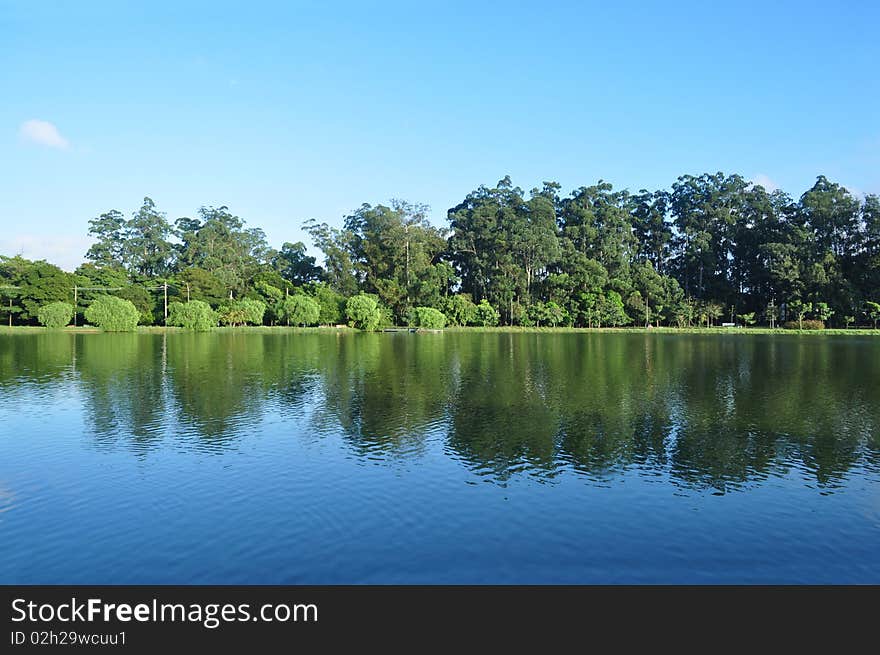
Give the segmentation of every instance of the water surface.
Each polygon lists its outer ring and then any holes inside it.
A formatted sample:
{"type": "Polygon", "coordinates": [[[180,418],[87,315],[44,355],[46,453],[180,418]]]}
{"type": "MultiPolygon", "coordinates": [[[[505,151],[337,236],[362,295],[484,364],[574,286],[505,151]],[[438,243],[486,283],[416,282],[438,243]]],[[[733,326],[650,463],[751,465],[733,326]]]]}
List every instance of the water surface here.
{"type": "Polygon", "coordinates": [[[208,334],[80,334],[41,332],[0,335],[0,583],[880,583],[880,340],[868,337],[558,333],[359,334],[232,331],[208,334]]]}

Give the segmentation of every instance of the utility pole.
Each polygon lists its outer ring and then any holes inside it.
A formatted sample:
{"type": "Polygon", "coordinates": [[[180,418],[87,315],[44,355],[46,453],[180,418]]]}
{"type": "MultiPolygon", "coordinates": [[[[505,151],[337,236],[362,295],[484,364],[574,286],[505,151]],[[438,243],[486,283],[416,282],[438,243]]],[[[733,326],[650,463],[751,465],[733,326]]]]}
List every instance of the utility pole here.
{"type": "MultiPolygon", "coordinates": [[[[164,323],[167,324],[168,312],[168,287],[174,287],[179,289],[178,285],[168,283],[166,278],[161,285],[150,287],[145,287],[149,290],[161,290],[163,293],[163,309],[164,323]]],[[[187,301],[189,301],[189,284],[186,284],[187,290],[187,301]]]]}

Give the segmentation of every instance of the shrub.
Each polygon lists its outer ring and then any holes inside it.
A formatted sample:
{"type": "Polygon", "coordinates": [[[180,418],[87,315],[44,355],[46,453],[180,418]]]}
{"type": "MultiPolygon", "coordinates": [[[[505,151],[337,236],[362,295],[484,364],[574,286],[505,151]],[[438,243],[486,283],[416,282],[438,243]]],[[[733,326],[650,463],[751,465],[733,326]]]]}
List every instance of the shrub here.
{"type": "Polygon", "coordinates": [[[411,311],[410,326],[432,329],[441,329],[445,327],[446,323],[446,316],[440,311],[434,308],[428,307],[416,307],[411,311]]]}
{"type": "Polygon", "coordinates": [[[104,330],[113,332],[134,331],[140,318],[140,314],[135,306],[131,301],[111,296],[100,296],[90,303],[86,309],[84,315],[87,321],[92,324],[100,327],[104,330]]]}
{"type": "Polygon", "coordinates": [[[69,324],[73,316],[74,308],[71,304],[60,302],[53,302],[42,306],[38,311],[37,317],[39,322],[47,328],[56,329],[62,328],[69,324]]]}
{"type": "Polygon", "coordinates": [[[280,314],[282,319],[286,320],[288,324],[303,325],[313,325],[319,322],[321,307],[317,301],[305,295],[298,294],[286,298],[282,301],[280,314]]]}
{"type": "Polygon", "coordinates": [[[364,294],[359,294],[348,299],[346,303],[346,314],[349,320],[349,325],[356,328],[367,331],[374,331],[379,327],[382,317],[376,300],[371,297],[364,294]]]}
{"type": "Polygon", "coordinates": [[[791,329],[798,330],[796,329],[811,330],[821,330],[825,329],[825,325],[823,321],[817,320],[805,320],[801,321],[788,321],[784,323],[782,327],[786,329],[791,329]]]}
{"type": "Polygon", "coordinates": [[[266,309],[266,304],[259,300],[251,299],[241,299],[227,304],[220,308],[219,313],[219,320],[226,325],[233,326],[249,324],[261,326],[266,309]]]}
{"type": "Polygon", "coordinates": [[[379,323],[378,328],[382,328],[394,326],[396,324],[394,314],[392,310],[384,304],[377,302],[379,313],[379,323]]]}
{"type": "Polygon", "coordinates": [[[463,326],[473,322],[476,311],[476,306],[471,300],[469,295],[459,294],[450,297],[444,302],[443,312],[447,318],[450,325],[463,326]]]}
{"type": "Polygon", "coordinates": [[[156,305],[154,295],[141,286],[133,285],[128,285],[113,294],[119,298],[131,301],[134,304],[140,315],[139,323],[143,325],[151,325],[155,322],[154,312],[156,305]]]}
{"type": "Polygon", "coordinates": [[[475,312],[473,322],[476,325],[485,327],[497,325],[500,317],[498,311],[484,298],[475,308],[475,312]]]}
{"type": "Polygon", "coordinates": [[[205,301],[193,300],[186,303],[172,302],[169,306],[169,315],[166,324],[170,326],[176,326],[195,331],[208,331],[218,324],[218,315],[205,301]]]}
{"type": "Polygon", "coordinates": [[[332,325],[341,323],[345,317],[345,311],[346,299],[331,288],[325,284],[315,284],[310,286],[309,291],[310,295],[319,303],[320,308],[319,323],[332,325]]]}

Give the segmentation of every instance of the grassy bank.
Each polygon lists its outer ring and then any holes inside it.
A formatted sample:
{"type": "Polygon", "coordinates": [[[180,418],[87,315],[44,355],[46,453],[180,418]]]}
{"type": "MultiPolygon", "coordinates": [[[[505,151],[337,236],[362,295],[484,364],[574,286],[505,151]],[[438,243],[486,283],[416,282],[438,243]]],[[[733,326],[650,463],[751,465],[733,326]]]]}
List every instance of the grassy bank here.
{"type": "MultiPolygon", "coordinates": [[[[632,327],[603,328],[541,327],[500,326],[496,327],[447,327],[442,331],[454,333],[567,333],[664,334],[731,335],[780,335],[851,336],[880,336],[880,329],[860,328],[813,330],[796,330],[777,328],[773,329],[761,327],[741,328],[723,328],[719,327],[703,328],[692,327],[688,328],[666,327],[654,328],[632,327]]],[[[329,326],[316,327],[259,326],[219,327],[214,329],[213,333],[325,333],[330,332],[357,333],[356,328],[329,326]]],[[[0,334],[47,332],[47,328],[36,326],[2,326],[0,330],[0,334]]],[[[150,326],[138,326],[138,333],[187,332],[183,328],[175,327],[150,326]]],[[[70,326],[53,332],[76,334],[102,333],[101,329],[89,326],[74,327],[70,326]]]]}
{"type": "Polygon", "coordinates": [[[593,328],[555,327],[535,327],[500,326],[496,327],[449,327],[444,330],[450,332],[542,333],[618,333],[685,334],[712,334],[716,335],[747,334],[770,334],[789,335],[793,334],[812,335],[880,336],[880,329],[858,328],[844,329],[804,330],[759,327],[741,328],[732,328],[712,327],[708,328],[688,327],[683,328],[673,327],[646,328],[642,327],[593,328]]]}

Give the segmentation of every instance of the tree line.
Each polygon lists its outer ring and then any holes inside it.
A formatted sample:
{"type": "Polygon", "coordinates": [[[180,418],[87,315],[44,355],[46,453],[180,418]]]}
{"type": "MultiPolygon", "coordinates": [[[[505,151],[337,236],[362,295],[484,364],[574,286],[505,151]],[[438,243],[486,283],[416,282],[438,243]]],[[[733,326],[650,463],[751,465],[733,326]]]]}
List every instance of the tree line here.
{"type": "Polygon", "coordinates": [[[169,221],[149,197],[130,218],[114,209],[89,221],[89,235],[95,239],[82,265],[70,274],[47,262],[0,257],[0,285],[9,324],[35,324],[47,303],[71,303],[70,316],[76,320],[100,297],[118,297],[133,304],[141,324],[215,325],[352,323],[367,330],[386,325],[495,325],[600,327],[630,325],[699,326],[724,322],[775,325],[784,320],[799,327],[875,325],[880,317],[880,197],[869,194],[861,200],[823,175],[796,200],[780,189],[769,191],[739,175],[719,173],[679,177],[669,189],[632,193],[602,181],[562,196],[560,184],[551,181],[526,193],[506,177],[493,187],[479,186],[448,212],[446,227],[431,225],[426,206],[397,200],[376,205],[365,204],[344,218],[341,228],[311,220],[303,225],[324,260],[319,264],[301,241],[270,248],[265,233],[223,207],[201,207],[196,217],[169,221]]]}

